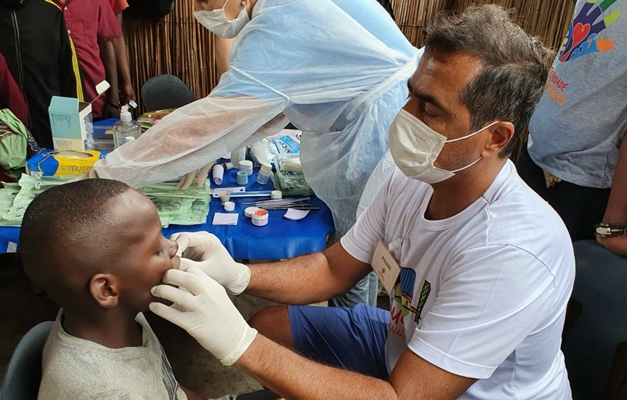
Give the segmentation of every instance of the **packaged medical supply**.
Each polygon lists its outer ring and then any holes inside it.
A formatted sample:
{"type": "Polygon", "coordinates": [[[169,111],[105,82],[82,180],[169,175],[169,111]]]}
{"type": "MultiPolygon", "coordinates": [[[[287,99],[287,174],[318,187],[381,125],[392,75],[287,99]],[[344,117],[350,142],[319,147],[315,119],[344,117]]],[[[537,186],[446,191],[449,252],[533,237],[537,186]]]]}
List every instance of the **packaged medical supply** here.
{"type": "MultiPolygon", "coordinates": [[[[82,151],[94,149],[92,110],[91,104],[97,99],[94,99],[91,103],[81,102],[76,98],[72,98],[57,96],[53,96],[49,108],[49,116],[53,140],[53,144],[56,150],[69,150],[82,151]]],[[[109,82],[103,81],[95,87],[99,97],[110,88],[109,82]]]]}
{"type": "Polygon", "coordinates": [[[1,215],[2,224],[20,226],[24,214],[28,206],[35,197],[44,191],[50,188],[66,183],[71,177],[52,178],[48,177],[41,177],[37,178],[23,173],[18,183],[19,187],[19,192],[15,196],[9,210],[1,215]]]}
{"type": "Polygon", "coordinates": [[[120,121],[115,122],[113,129],[114,143],[115,149],[121,146],[125,143],[137,139],[141,134],[141,129],[138,122],[132,120],[132,116],[128,105],[123,105],[120,114],[120,121]]]}
{"type": "Polygon", "coordinates": [[[0,189],[0,226],[9,226],[20,225],[21,221],[21,217],[18,221],[2,218],[6,214],[9,219],[9,212],[13,204],[15,198],[20,191],[20,187],[18,183],[4,183],[4,187],[0,189]]]}
{"type": "Polygon", "coordinates": [[[139,125],[140,123],[142,133],[158,123],[166,116],[175,110],[173,109],[167,109],[163,110],[160,110],[148,112],[141,115],[138,119],[139,125]]]}
{"type": "Polygon", "coordinates": [[[205,181],[205,185],[199,187],[195,185],[185,190],[181,190],[176,183],[162,183],[150,185],[140,189],[156,206],[163,227],[167,227],[171,224],[180,225],[193,225],[206,223],[207,216],[209,211],[210,193],[209,181],[205,181]]]}
{"type": "Polygon", "coordinates": [[[91,150],[89,151],[59,151],[47,149],[42,149],[27,161],[26,168],[28,174],[32,175],[38,173],[45,177],[55,177],[88,174],[96,161],[105,157],[108,152],[91,150]]]}
{"type": "Polygon", "coordinates": [[[250,153],[253,160],[260,165],[264,163],[271,164],[275,157],[282,154],[296,154],[300,153],[300,140],[302,132],[298,130],[289,129],[285,129],[277,134],[260,140],[251,144],[251,149],[250,153]]]}
{"type": "Polygon", "coordinates": [[[276,170],[275,179],[275,186],[285,194],[288,195],[311,195],[313,192],[305,179],[298,154],[286,154],[277,156],[274,161],[276,170]]]}
{"type": "MultiPolygon", "coordinates": [[[[208,181],[203,187],[194,186],[186,190],[181,190],[175,182],[149,185],[139,190],[151,200],[157,209],[163,228],[171,224],[184,225],[193,225],[206,223],[210,200],[210,190],[208,181]]],[[[19,190],[13,183],[5,189],[0,189],[0,225],[20,225],[25,211],[32,200],[39,194],[48,189],[68,182],[74,176],[64,176],[48,177],[34,171],[33,175],[22,175],[19,182],[19,190]]]]}

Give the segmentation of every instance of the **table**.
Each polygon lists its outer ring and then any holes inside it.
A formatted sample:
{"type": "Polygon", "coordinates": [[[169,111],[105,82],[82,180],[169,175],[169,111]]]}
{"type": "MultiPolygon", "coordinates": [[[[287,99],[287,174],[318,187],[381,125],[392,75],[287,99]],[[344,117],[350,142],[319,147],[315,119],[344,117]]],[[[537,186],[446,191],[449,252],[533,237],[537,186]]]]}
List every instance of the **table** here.
{"type": "MultiPolygon", "coordinates": [[[[309,253],[325,250],[327,237],[335,232],[331,213],[327,206],[319,199],[313,195],[311,203],[321,208],[310,211],[308,216],[302,220],[296,221],[289,220],[283,217],[287,210],[269,210],[269,224],[263,227],[254,226],[249,218],[244,215],[245,206],[239,203],[238,198],[232,199],[236,206],[234,212],[239,214],[238,226],[212,226],[214,212],[225,212],[219,199],[213,198],[210,204],[210,209],[206,224],[189,226],[172,225],[164,230],[164,235],[168,236],[175,232],[194,231],[207,231],[219,237],[234,259],[285,259],[309,253]]],[[[256,182],[257,168],[246,186],[246,190],[272,190],[273,186],[271,180],[264,187],[256,182]]],[[[211,185],[216,188],[237,186],[236,181],[236,169],[225,171],[223,184],[219,186],[211,185]]],[[[242,202],[254,199],[262,200],[267,198],[241,198],[242,202]]]]}
{"type": "MultiPolygon", "coordinates": [[[[237,198],[232,200],[236,205],[235,212],[239,214],[238,226],[213,226],[212,222],[215,212],[224,212],[219,198],[212,198],[210,205],[210,211],[205,224],[188,226],[172,225],[162,231],[165,237],[177,232],[185,232],[206,231],[214,234],[219,237],[233,258],[238,259],[272,260],[285,259],[309,253],[321,251],[325,249],[328,236],[335,232],[331,213],[327,206],[317,197],[312,196],[311,203],[321,208],[317,210],[312,210],[307,217],[299,221],[294,221],[284,218],[285,210],[269,210],[269,224],[263,227],[254,226],[249,218],[244,216],[244,206],[240,204],[237,198]]],[[[0,227],[0,254],[14,251],[19,240],[19,227],[0,227]]],[[[249,184],[245,186],[247,190],[272,190],[273,186],[271,180],[264,187],[256,182],[257,168],[249,178],[249,184]]],[[[229,187],[236,187],[236,169],[225,171],[223,185],[215,186],[212,181],[212,188],[229,187]]],[[[253,198],[240,198],[244,201],[252,200],[253,198]]],[[[269,198],[254,198],[260,200],[269,198]]]]}

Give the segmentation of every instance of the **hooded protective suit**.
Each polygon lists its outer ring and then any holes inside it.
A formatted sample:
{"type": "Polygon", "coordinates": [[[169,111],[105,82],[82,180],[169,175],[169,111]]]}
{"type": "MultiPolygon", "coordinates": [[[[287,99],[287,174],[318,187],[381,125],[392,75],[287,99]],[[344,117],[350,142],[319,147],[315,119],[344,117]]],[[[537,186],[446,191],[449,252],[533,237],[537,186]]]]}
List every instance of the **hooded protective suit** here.
{"type": "Polygon", "coordinates": [[[137,140],[118,149],[93,167],[99,177],[120,180],[134,187],[176,178],[202,167],[234,149],[279,131],[290,121],[302,131],[301,158],[306,179],[314,191],[331,209],[338,234],[343,235],[354,223],[358,203],[367,179],[387,149],[387,129],[407,99],[407,81],[417,67],[419,53],[405,38],[387,13],[376,1],[330,0],[259,0],[253,10],[252,19],[237,36],[229,57],[230,67],[209,96],[175,111],[137,140]]]}

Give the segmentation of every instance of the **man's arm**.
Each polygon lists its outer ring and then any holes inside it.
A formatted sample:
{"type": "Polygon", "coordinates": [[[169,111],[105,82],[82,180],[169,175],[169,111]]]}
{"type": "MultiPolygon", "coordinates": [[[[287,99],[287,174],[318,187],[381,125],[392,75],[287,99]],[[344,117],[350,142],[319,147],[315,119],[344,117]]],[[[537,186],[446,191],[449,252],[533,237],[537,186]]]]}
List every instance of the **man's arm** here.
{"type": "MultiPolygon", "coordinates": [[[[115,57],[117,65],[118,83],[121,104],[128,104],[132,100],[136,100],[136,96],[132,85],[129,64],[126,42],[125,41],[124,34],[113,39],[112,41],[115,53],[115,57]]],[[[122,30],[123,25],[123,12],[117,12],[116,18],[122,30]]]]}
{"type": "MultiPolygon", "coordinates": [[[[619,153],[617,164],[614,174],[612,187],[609,199],[602,222],[606,223],[627,224],[627,141],[627,137],[624,137],[619,153]]],[[[620,255],[627,255],[627,236],[611,238],[597,238],[597,241],[611,251],[620,255]]]]}
{"type": "Polygon", "coordinates": [[[200,169],[242,144],[273,118],[284,110],[288,103],[286,99],[278,97],[275,93],[268,93],[268,97],[263,99],[244,97],[233,98],[208,96],[178,109],[147,131],[138,139],[123,146],[108,154],[106,158],[97,162],[92,170],[97,177],[118,180],[137,188],[153,183],[176,179],[192,171],[200,169]]]}
{"type": "Polygon", "coordinates": [[[119,102],[118,79],[116,63],[116,56],[112,40],[100,43],[100,50],[101,58],[105,67],[106,77],[111,86],[107,93],[107,102],[104,108],[104,115],[107,117],[112,117],[119,118],[119,102]]]}
{"type": "Polygon", "coordinates": [[[428,399],[433,400],[450,400],[458,398],[474,383],[475,379],[458,376],[447,372],[433,365],[406,349],[396,365],[388,381],[378,379],[343,370],[317,364],[277,344],[262,336],[258,335],[248,349],[234,365],[241,369],[278,394],[288,399],[294,398],[312,400],[342,399],[379,400],[387,399],[414,400],[428,399]]]}
{"type": "Polygon", "coordinates": [[[371,270],[370,265],[359,261],[350,255],[343,247],[339,241],[325,251],[275,263],[249,265],[251,272],[251,279],[245,293],[283,304],[310,304],[326,300],[344,294],[371,270]]]}
{"type": "Polygon", "coordinates": [[[217,72],[218,82],[222,75],[228,70],[229,66],[228,59],[228,55],[231,49],[234,39],[228,39],[215,35],[215,53],[216,57],[215,61],[217,72]]]}

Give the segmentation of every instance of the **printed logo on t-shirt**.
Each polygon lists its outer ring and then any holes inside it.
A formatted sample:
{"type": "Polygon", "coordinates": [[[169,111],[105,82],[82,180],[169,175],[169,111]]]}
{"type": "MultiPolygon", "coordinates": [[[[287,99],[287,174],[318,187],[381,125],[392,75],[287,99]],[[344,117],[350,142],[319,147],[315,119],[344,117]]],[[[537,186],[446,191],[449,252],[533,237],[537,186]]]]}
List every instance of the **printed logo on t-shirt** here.
{"type": "Polygon", "coordinates": [[[390,313],[389,333],[397,337],[405,338],[405,328],[404,326],[405,318],[413,316],[414,322],[417,323],[421,320],[420,315],[425,305],[431,290],[431,286],[429,282],[425,280],[419,297],[417,306],[413,306],[413,296],[416,278],[416,274],[414,270],[409,268],[402,268],[394,290],[393,301],[390,313]]]}
{"type": "MultiPolygon", "coordinates": [[[[594,1],[588,0],[583,6],[569,27],[566,37],[563,42],[557,58],[559,62],[565,63],[590,54],[608,52],[614,48],[614,40],[607,38],[597,36],[617,21],[620,16],[620,9],[604,15],[608,8],[616,2],[616,0],[600,0],[594,1]]],[[[565,106],[568,96],[566,90],[569,84],[562,79],[553,68],[549,73],[548,81],[545,87],[546,94],[557,104],[561,107],[565,106]]],[[[616,30],[609,30],[606,32],[616,32],[616,30]]]]}

